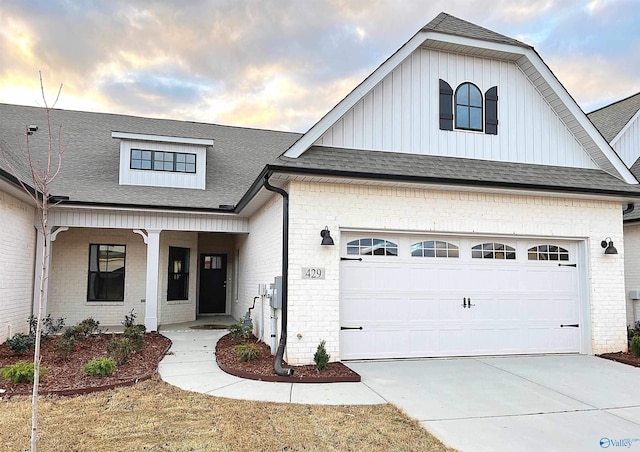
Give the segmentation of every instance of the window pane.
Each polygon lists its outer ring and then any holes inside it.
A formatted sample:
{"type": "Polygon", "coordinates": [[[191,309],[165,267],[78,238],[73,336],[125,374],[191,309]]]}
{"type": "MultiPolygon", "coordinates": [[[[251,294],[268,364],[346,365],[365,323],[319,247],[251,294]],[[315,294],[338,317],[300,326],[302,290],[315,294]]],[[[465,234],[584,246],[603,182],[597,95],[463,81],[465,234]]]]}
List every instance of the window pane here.
{"type": "Polygon", "coordinates": [[[468,107],[462,106],[456,106],[456,127],[463,128],[469,128],[469,111],[468,107]]]}
{"type": "Polygon", "coordinates": [[[187,164],[185,170],[185,172],[191,173],[195,173],[196,171],[195,164],[187,164]]]}
{"type": "Polygon", "coordinates": [[[459,256],[459,252],[456,246],[456,249],[451,249],[450,248],[448,257],[453,258],[458,258],[459,256]]]}
{"type": "Polygon", "coordinates": [[[131,158],[134,159],[140,159],[141,157],[141,151],[139,150],[132,150],[131,153],[131,158]]]}
{"type": "Polygon", "coordinates": [[[476,130],[482,130],[482,110],[479,108],[470,108],[469,128],[476,130]]]}
{"type": "Polygon", "coordinates": [[[457,91],[456,98],[456,102],[457,104],[468,105],[469,99],[469,85],[470,84],[466,83],[460,86],[457,91]]]}
{"type": "Polygon", "coordinates": [[[472,85],[466,85],[469,86],[469,105],[472,106],[477,107],[481,107],[482,105],[482,97],[480,92],[477,87],[476,87],[472,85]]]}
{"type": "Polygon", "coordinates": [[[196,161],[196,155],[194,154],[186,154],[186,160],[184,160],[188,163],[195,165],[196,161]]]}

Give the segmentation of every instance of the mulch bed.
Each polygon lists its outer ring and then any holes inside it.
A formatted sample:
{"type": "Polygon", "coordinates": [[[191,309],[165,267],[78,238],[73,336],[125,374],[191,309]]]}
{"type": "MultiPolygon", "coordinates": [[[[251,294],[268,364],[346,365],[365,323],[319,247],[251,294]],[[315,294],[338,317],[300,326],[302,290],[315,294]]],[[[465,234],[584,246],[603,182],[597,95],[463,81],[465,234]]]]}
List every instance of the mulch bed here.
{"type": "Polygon", "coordinates": [[[239,361],[236,355],[235,346],[243,342],[235,342],[229,333],[217,342],[215,355],[218,365],[223,371],[242,378],[265,381],[308,383],[361,382],[361,376],[340,362],[329,363],[327,367],[321,371],[316,370],[316,365],[290,366],[283,362],[283,368],[290,368],[294,370],[293,376],[278,376],[273,369],[275,357],[271,355],[270,347],[263,342],[259,342],[253,337],[246,342],[252,342],[260,349],[258,358],[245,362],[239,361]]]}
{"type": "Polygon", "coordinates": [[[603,358],[615,361],[636,367],[640,367],[640,358],[636,357],[632,354],[628,352],[616,352],[614,353],[608,353],[597,355],[603,358]]]}
{"type": "MultiPolygon", "coordinates": [[[[111,340],[119,335],[102,333],[90,336],[80,343],[80,349],[64,356],[57,347],[58,336],[45,338],[41,344],[41,366],[48,368],[48,374],[40,379],[39,394],[75,395],[110,389],[121,386],[127,386],[149,378],[155,373],[159,362],[169,349],[172,341],[157,333],[146,333],[144,346],[139,352],[132,352],[127,363],[116,367],[113,373],[104,377],[86,375],[82,367],[93,358],[107,357],[106,347],[111,340]]],[[[0,368],[22,361],[33,362],[33,349],[23,355],[15,355],[5,344],[0,344],[0,368]]],[[[31,394],[33,385],[29,383],[14,384],[8,379],[0,378],[0,389],[6,390],[0,397],[31,394]]]]}

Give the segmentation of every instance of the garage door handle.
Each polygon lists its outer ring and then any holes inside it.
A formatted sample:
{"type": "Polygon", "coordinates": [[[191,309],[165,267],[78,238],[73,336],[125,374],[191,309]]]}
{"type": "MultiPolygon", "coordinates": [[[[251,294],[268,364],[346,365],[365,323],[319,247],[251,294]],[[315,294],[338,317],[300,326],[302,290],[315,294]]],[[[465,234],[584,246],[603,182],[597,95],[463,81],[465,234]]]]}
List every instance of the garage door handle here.
{"type": "Polygon", "coordinates": [[[362,258],[355,258],[341,257],[340,260],[343,261],[362,261],[362,258]]]}
{"type": "Polygon", "coordinates": [[[358,327],[345,327],[341,326],[340,330],[362,330],[363,328],[362,326],[358,327]]]}
{"type": "Polygon", "coordinates": [[[576,267],[577,267],[577,264],[558,264],[558,266],[576,267]]]}
{"type": "Polygon", "coordinates": [[[562,324],[559,326],[564,327],[573,327],[578,328],[579,326],[579,324],[562,324]]]}

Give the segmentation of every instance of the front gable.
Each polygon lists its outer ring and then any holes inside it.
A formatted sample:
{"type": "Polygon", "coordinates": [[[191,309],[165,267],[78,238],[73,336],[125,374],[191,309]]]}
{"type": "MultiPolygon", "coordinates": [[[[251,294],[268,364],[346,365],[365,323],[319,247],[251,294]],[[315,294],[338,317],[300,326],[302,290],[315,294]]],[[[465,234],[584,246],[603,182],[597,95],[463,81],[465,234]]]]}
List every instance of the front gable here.
{"type": "MultiPolygon", "coordinates": [[[[284,157],[297,158],[314,145],[397,152],[585,168],[599,168],[629,183],[636,184],[636,180],[542,60],[530,46],[442,13],[402,47],[313,127],[285,153],[284,157]],[[471,83],[478,88],[486,100],[491,89],[495,87],[498,93],[496,134],[487,133],[487,119],[483,116],[482,127],[454,127],[452,131],[440,128],[441,109],[440,80],[445,81],[454,91],[462,84],[471,83]]],[[[484,116],[488,107],[483,101],[484,116]]]]}
{"type": "Polygon", "coordinates": [[[314,144],[318,145],[408,153],[448,156],[525,163],[533,163],[584,168],[597,168],[596,164],[570,130],[516,62],[446,52],[420,47],[408,57],[332,125],[314,144]],[[456,104],[453,100],[451,130],[442,130],[440,112],[442,103],[441,82],[450,85],[454,100],[457,89],[462,86],[476,86],[482,96],[479,129],[457,124],[456,104]],[[496,134],[489,134],[484,119],[488,110],[485,104],[488,91],[497,87],[498,97],[498,129],[496,134]]]}

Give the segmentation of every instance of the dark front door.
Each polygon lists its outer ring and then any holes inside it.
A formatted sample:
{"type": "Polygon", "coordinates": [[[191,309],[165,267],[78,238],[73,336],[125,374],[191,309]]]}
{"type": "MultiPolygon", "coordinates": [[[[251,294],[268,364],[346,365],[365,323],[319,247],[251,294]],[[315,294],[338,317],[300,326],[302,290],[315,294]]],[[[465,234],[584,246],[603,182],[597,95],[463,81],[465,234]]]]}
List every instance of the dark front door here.
{"type": "Polygon", "coordinates": [[[199,314],[225,313],[226,309],[226,290],[227,268],[227,254],[200,254],[200,261],[199,314]]]}

